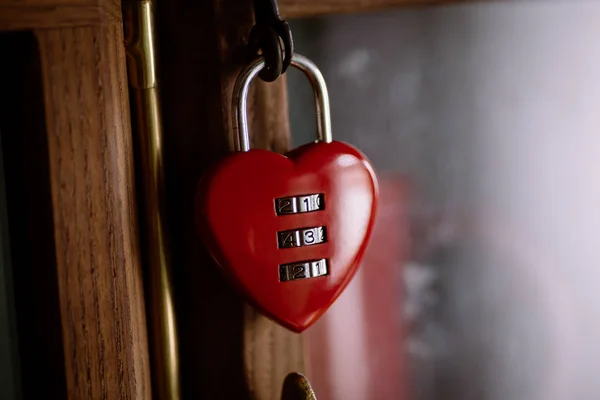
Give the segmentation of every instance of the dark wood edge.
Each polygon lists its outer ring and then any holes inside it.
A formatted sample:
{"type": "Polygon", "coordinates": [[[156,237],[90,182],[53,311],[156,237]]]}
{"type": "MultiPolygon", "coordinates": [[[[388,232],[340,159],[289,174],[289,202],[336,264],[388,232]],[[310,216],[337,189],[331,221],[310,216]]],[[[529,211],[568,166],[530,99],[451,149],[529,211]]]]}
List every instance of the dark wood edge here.
{"type": "Polygon", "coordinates": [[[322,15],[360,13],[380,11],[401,7],[412,6],[432,6],[436,5],[464,3],[472,0],[279,0],[279,8],[282,16],[287,19],[294,19],[314,17],[322,15]]]}
{"type": "Polygon", "coordinates": [[[87,0],[65,1],[56,0],[52,1],[21,2],[17,3],[12,1],[0,0],[0,32],[7,31],[42,29],[50,29],[96,25],[103,23],[117,22],[121,19],[120,1],[87,0]]]}

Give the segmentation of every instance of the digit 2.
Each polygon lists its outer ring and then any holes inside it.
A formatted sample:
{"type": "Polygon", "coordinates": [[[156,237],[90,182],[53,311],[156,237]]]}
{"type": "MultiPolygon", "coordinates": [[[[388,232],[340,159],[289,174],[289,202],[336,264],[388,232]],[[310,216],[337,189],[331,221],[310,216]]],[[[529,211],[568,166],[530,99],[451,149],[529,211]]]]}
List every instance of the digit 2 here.
{"type": "Polygon", "coordinates": [[[280,213],[291,213],[292,211],[292,204],[291,200],[287,199],[282,199],[278,201],[279,214],[280,213]]]}
{"type": "Polygon", "coordinates": [[[306,278],[305,273],[305,269],[304,265],[297,265],[293,267],[292,274],[292,279],[301,279],[306,278]]]}

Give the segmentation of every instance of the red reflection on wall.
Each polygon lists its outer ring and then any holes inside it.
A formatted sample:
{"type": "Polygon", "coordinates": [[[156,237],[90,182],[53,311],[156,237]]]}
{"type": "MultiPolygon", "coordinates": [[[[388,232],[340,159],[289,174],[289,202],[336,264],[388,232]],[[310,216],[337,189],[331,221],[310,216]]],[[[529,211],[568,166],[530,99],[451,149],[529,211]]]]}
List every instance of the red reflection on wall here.
{"type": "Polygon", "coordinates": [[[403,265],[407,258],[409,249],[408,200],[408,186],[403,178],[398,176],[380,176],[380,206],[372,238],[362,266],[352,282],[328,312],[306,332],[309,363],[307,373],[319,400],[400,400],[409,399],[409,381],[405,350],[405,333],[402,325],[403,307],[403,265]]]}

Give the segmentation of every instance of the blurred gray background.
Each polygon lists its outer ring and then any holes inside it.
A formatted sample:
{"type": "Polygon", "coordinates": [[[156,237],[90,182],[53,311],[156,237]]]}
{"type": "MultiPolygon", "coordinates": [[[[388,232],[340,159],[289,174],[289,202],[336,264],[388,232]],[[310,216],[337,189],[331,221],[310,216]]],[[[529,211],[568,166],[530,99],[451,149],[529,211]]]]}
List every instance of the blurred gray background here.
{"type": "MultiPolygon", "coordinates": [[[[509,1],[437,7],[403,9],[372,14],[337,16],[291,22],[297,51],[313,59],[322,70],[330,88],[334,138],[355,144],[369,156],[380,174],[399,172],[405,174],[415,189],[411,212],[413,224],[426,234],[419,236],[413,258],[406,267],[407,298],[398,299],[397,308],[412,311],[403,317],[411,327],[407,348],[410,358],[416,399],[455,400],[596,400],[600,398],[600,344],[600,234],[600,1],[509,1]]],[[[314,138],[314,115],[310,86],[297,71],[288,73],[290,108],[294,145],[314,138]]]]}

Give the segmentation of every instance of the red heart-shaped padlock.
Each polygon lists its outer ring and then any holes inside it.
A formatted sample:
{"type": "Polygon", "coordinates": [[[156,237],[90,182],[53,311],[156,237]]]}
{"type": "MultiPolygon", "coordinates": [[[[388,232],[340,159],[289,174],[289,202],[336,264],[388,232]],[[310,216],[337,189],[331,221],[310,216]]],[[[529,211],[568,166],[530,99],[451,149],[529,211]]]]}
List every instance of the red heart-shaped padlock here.
{"type": "Polygon", "coordinates": [[[315,92],[318,141],[296,149],[285,156],[264,150],[250,150],[246,109],[246,100],[251,79],[264,67],[264,61],[258,59],[241,72],[234,89],[233,126],[238,128],[237,152],[229,155],[203,177],[198,187],[196,203],[196,220],[199,231],[210,253],[248,300],[274,320],[297,332],[304,330],[325,312],[351,280],[364,254],[374,221],[379,187],[372,167],[363,154],[348,144],[332,141],[327,90],[322,76],[314,64],[303,56],[294,54],[290,63],[307,74],[315,92]]]}
{"type": "Polygon", "coordinates": [[[325,312],[351,280],[363,256],[373,227],[378,193],[378,188],[372,167],[360,152],[347,144],[335,141],[331,143],[311,143],[297,149],[285,156],[272,152],[260,150],[232,154],[224,160],[200,182],[197,200],[197,224],[210,253],[248,300],[270,317],[297,333],[304,330],[325,312]],[[306,212],[291,213],[293,208],[299,211],[303,207],[302,200],[307,207],[312,202],[314,211],[305,206],[306,212]],[[295,231],[301,232],[296,243],[295,231]],[[281,213],[287,206],[289,213],[281,213]]]}

